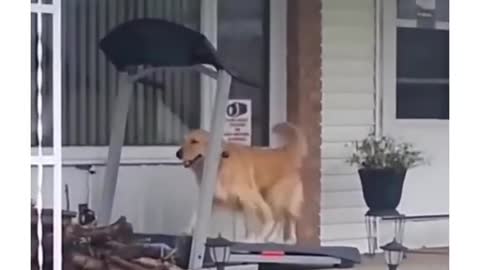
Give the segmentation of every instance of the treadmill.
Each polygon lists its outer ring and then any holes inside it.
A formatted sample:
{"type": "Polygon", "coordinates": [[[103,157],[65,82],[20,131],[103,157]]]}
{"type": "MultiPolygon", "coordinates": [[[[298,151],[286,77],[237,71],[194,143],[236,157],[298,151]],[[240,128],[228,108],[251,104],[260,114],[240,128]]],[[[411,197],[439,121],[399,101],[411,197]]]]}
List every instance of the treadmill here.
{"type": "MultiPolygon", "coordinates": [[[[177,262],[186,269],[198,269],[212,267],[212,261],[206,249],[208,225],[212,206],[217,169],[220,157],[226,108],[232,79],[251,86],[258,87],[253,83],[243,78],[231,70],[227,70],[210,41],[202,34],[181,25],[161,19],[145,18],[132,20],[119,25],[102,38],[99,45],[106,57],[120,73],[120,81],[112,123],[101,207],[98,212],[100,224],[108,224],[110,220],[127,119],[128,109],[136,83],[146,83],[163,86],[162,82],[153,82],[146,78],[156,71],[164,69],[193,69],[218,81],[212,120],[210,144],[207,150],[200,188],[197,219],[193,236],[157,235],[136,235],[147,245],[166,245],[172,248],[177,248],[177,262]]],[[[355,264],[360,262],[360,254],[356,248],[348,247],[328,247],[274,244],[273,243],[257,244],[232,242],[230,261],[232,268],[236,265],[256,265],[263,270],[272,267],[276,269],[291,268],[297,269],[340,268],[351,268],[355,264]]]]}
{"type": "MultiPolygon", "coordinates": [[[[245,264],[257,264],[260,269],[296,269],[294,270],[307,269],[336,268],[352,268],[356,264],[360,263],[360,256],[359,251],[355,248],[350,247],[334,246],[324,247],[304,245],[294,245],[271,243],[244,243],[232,241],[232,245],[230,248],[229,264],[233,266],[245,264]]],[[[176,261],[180,267],[187,268],[190,252],[192,240],[192,236],[180,236],[161,234],[136,234],[137,241],[141,242],[147,246],[168,246],[170,250],[177,249],[176,256],[176,261]]],[[[213,265],[209,252],[205,251],[204,257],[203,268],[207,268],[213,265]]],[[[213,239],[207,239],[207,243],[213,239]]]]}

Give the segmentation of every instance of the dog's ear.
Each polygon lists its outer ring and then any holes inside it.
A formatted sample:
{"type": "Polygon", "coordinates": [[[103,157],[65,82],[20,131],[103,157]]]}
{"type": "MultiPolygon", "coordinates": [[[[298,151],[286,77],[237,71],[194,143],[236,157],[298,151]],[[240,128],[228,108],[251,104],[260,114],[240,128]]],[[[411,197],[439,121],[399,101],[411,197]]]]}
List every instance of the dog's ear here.
{"type": "Polygon", "coordinates": [[[230,155],[228,151],[224,150],[223,150],[221,154],[222,158],[228,158],[230,155]]]}

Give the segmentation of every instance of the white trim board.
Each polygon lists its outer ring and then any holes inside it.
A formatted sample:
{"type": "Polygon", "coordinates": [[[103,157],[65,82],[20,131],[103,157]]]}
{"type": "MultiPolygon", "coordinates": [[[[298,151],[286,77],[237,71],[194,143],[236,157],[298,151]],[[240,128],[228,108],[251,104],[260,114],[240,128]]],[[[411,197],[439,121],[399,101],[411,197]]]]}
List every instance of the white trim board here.
{"type": "Polygon", "coordinates": [[[270,146],[276,146],[278,143],[277,139],[272,132],[272,127],[276,124],[287,120],[287,35],[287,0],[270,0],[270,39],[269,43],[270,48],[269,87],[269,110],[270,134],[269,138],[270,146]]]}
{"type": "MultiPolygon", "coordinates": [[[[397,18],[396,20],[397,26],[401,27],[412,28],[416,28],[417,26],[417,20],[409,19],[399,19],[397,18]]],[[[435,24],[435,29],[442,30],[448,30],[449,28],[449,22],[436,21],[435,24]]]]}
{"type": "MultiPolygon", "coordinates": [[[[179,164],[178,160],[175,156],[176,151],[178,150],[178,146],[124,146],[122,149],[122,155],[121,164],[155,164],[160,163],[175,164],[179,164]]],[[[74,147],[63,147],[62,152],[63,165],[79,165],[86,164],[105,165],[108,155],[108,146],[76,146],[74,147]]],[[[49,156],[52,152],[52,147],[48,148],[43,148],[43,154],[49,156]]],[[[38,148],[32,148],[31,153],[32,157],[38,153],[38,148]]]]}
{"type": "Polygon", "coordinates": [[[38,3],[31,3],[31,12],[34,13],[52,14],[56,13],[57,6],[56,8],[56,6],[52,4],[38,3]]]}

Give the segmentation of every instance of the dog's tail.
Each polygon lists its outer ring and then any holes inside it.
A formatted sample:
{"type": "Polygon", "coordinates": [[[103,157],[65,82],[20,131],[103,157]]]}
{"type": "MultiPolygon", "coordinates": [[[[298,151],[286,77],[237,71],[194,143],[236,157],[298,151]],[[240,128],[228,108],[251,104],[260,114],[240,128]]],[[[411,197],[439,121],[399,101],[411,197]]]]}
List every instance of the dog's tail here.
{"type": "Polygon", "coordinates": [[[286,122],[282,122],[274,126],[272,130],[275,134],[279,135],[284,142],[284,147],[289,154],[291,154],[294,159],[300,163],[307,154],[308,149],[307,148],[307,143],[306,138],[303,132],[296,126],[290,123],[286,122]]]}

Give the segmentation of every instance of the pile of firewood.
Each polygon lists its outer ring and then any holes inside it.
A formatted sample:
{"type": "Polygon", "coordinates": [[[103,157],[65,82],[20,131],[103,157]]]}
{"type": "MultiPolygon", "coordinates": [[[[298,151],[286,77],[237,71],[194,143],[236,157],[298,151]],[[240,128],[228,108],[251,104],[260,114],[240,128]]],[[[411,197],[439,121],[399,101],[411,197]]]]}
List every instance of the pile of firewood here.
{"type": "MultiPolygon", "coordinates": [[[[110,225],[102,227],[91,225],[67,224],[63,226],[63,265],[62,269],[67,270],[146,270],[150,269],[165,270],[181,270],[175,263],[175,249],[166,250],[155,246],[146,246],[135,239],[131,224],[127,222],[125,217],[122,217],[114,223],[110,225]]],[[[43,251],[44,269],[52,269],[53,261],[53,234],[46,232],[42,239],[43,251]]],[[[35,233],[32,233],[31,256],[31,269],[38,269],[38,261],[37,257],[38,239],[35,233]]]]}

